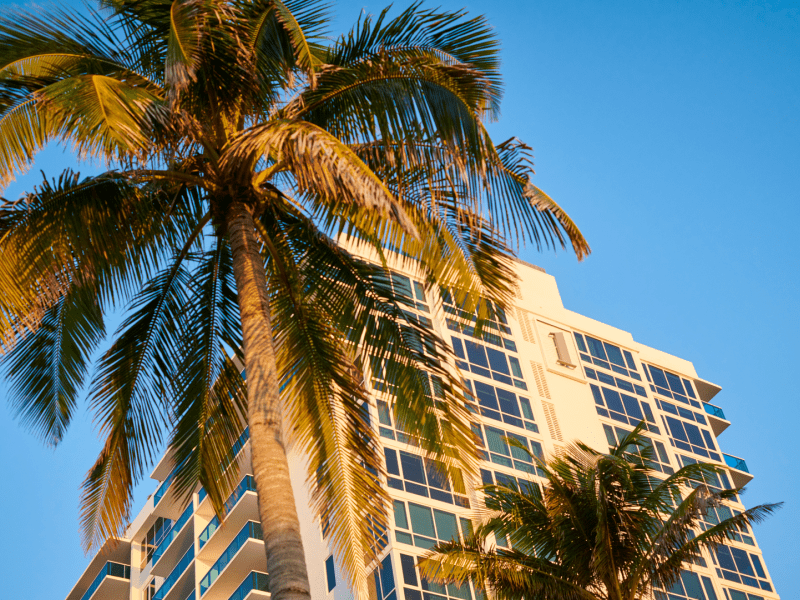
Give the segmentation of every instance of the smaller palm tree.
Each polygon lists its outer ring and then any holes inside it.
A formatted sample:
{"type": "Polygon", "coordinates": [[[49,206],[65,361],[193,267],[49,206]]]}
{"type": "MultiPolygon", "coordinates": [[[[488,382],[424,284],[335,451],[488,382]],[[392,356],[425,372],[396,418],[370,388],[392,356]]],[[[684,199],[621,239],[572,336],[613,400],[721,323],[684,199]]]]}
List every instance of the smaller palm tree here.
{"type": "Polygon", "coordinates": [[[690,464],[662,481],[647,464],[656,457],[641,424],[606,455],[578,442],[570,446],[564,456],[539,464],[547,481],[543,491],[534,483],[522,484],[522,489],[497,485],[485,485],[486,515],[472,537],[460,542],[441,543],[418,563],[423,577],[434,582],[459,584],[471,579],[478,589],[489,589],[497,599],[634,600],[653,597],[654,590],[667,589],[677,583],[686,564],[704,564],[703,550],[712,550],[735,535],[743,526],[759,522],[779,507],[781,503],[756,506],[702,531],[701,524],[708,512],[732,498],[739,490],[718,489],[720,468],[709,464],[690,464]],[[488,541],[493,534],[508,549],[499,548],[488,541]]]}

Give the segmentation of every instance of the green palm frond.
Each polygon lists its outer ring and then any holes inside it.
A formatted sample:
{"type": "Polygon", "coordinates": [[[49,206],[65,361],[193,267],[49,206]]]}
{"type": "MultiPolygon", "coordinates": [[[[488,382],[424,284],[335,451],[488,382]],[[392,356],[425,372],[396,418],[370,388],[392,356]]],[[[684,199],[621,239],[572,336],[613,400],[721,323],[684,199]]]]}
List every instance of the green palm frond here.
{"type": "Polygon", "coordinates": [[[17,348],[1,363],[4,373],[10,382],[10,395],[12,408],[22,423],[40,436],[46,443],[55,446],[62,440],[76,407],[80,388],[86,376],[92,354],[105,333],[103,314],[94,289],[88,286],[77,286],[59,298],[55,305],[47,310],[35,330],[20,341],[17,348]]]}
{"type": "Polygon", "coordinates": [[[229,355],[242,347],[241,332],[231,260],[230,249],[223,238],[217,236],[213,247],[200,257],[199,265],[189,283],[191,299],[183,308],[188,311],[181,323],[179,357],[172,401],[176,422],[170,443],[177,467],[173,485],[177,495],[182,497],[192,493],[198,482],[204,487],[216,511],[221,515],[225,501],[237,482],[237,469],[228,469],[231,449],[244,428],[245,402],[245,384],[229,355]]]}
{"type": "Polygon", "coordinates": [[[206,17],[205,11],[206,3],[201,0],[173,0],[169,10],[170,23],[165,66],[165,80],[169,89],[170,98],[175,99],[191,82],[196,80],[196,72],[199,67],[201,59],[202,38],[206,17]]]}

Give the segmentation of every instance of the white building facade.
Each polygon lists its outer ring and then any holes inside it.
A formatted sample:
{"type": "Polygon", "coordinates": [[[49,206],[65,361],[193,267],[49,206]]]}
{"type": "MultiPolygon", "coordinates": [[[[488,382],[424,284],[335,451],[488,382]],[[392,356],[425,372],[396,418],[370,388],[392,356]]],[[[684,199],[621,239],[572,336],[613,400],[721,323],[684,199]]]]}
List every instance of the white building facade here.
{"type": "MultiPolygon", "coordinates": [[[[454,306],[434,307],[414,278],[395,273],[392,284],[408,292],[415,313],[451,343],[475,400],[475,432],[483,441],[480,481],[450,482],[438,477],[396,424],[383,395],[379,371],[374,369],[370,380],[376,394],[372,417],[384,448],[388,488],[394,511],[388,546],[375,573],[373,595],[378,600],[481,600],[474,589],[439,586],[422,581],[414,566],[415,558],[440,541],[446,541],[469,530],[479,498],[473,488],[484,483],[516,481],[541,482],[529,455],[505,442],[510,436],[529,448],[533,455],[546,456],[560,453],[571,440],[580,440],[603,451],[644,419],[658,459],[653,466],[667,475],[693,461],[711,462],[725,467],[727,475],[710,485],[741,487],[752,479],[743,459],[723,452],[718,438],[729,425],[721,408],[710,402],[721,388],[698,377],[692,363],[635,342],[631,334],[565,309],[553,277],[533,265],[516,263],[520,281],[512,309],[488,328],[480,340],[452,318],[454,306]]],[[[227,502],[227,517],[220,523],[202,489],[184,505],[170,492],[172,462],[167,454],[151,473],[157,487],[122,539],[105,543],[68,596],[67,600],[250,600],[268,597],[268,579],[252,474],[243,466],[240,483],[227,502]]],[[[779,599],[752,531],[743,530],[736,538],[685,573],[680,584],[658,596],[664,600],[775,600],[779,599]]],[[[319,527],[306,506],[298,506],[313,598],[335,600],[352,598],[319,527]]],[[[299,503],[303,497],[305,471],[292,464],[292,476],[299,503]]],[[[243,465],[249,465],[249,444],[246,431],[237,443],[244,455],[243,465]]],[[[736,500],[715,517],[722,518],[746,508],[736,500]]]]}

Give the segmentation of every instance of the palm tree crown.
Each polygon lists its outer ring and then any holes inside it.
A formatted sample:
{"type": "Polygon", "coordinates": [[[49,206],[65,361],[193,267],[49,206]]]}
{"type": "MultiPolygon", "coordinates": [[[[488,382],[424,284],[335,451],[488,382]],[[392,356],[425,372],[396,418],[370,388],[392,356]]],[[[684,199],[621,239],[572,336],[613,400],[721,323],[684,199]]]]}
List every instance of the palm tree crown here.
{"type": "Polygon", "coordinates": [[[487,515],[470,540],[440,544],[420,561],[422,573],[432,580],[460,584],[469,578],[480,588],[489,588],[497,599],[630,600],[659,597],[686,576],[685,565],[704,564],[703,549],[712,550],[737,533],[741,527],[760,521],[781,505],[759,505],[702,530],[700,526],[705,516],[740,491],[720,487],[720,467],[699,463],[686,466],[662,481],[648,465],[656,455],[640,424],[605,455],[580,442],[569,446],[565,454],[540,465],[546,481],[543,491],[536,483],[521,483],[523,489],[498,485],[485,486],[487,515]],[[491,535],[499,542],[490,544],[491,535]]]}
{"type": "Polygon", "coordinates": [[[0,18],[0,186],[27,169],[39,149],[52,140],[70,143],[81,154],[109,162],[110,171],[84,180],[69,171],[0,209],[0,350],[19,418],[52,445],[61,441],[89,373],[91,356],[105,336],[105,317],[117,307],[127,308],[127,318],[93,371],[89,396],[106,443],[82,490],[86,547],[122,530],[129,515],[131,488],[152,462],[166,434],[176,462],[175,489],[188,494],[201,482],[219,513],[233,484],[231,448],[246,421],[274,598],[308,598],[308,582],[286,458],[287,442],[306,454],[315,512],[330,525],[332,542],[358,592],[364,591],[364,560],[387,518],[386,496],[373,475],[382,470],[374,434],[362,414],[370,401],[362,376],[369,360],[389,360],[397,413],[428,451],[440,453],[452,466],[475,455],[457,376],[447,366],[449,347],[406,315],[404,297],[391,286],[384,251],[397,251],[435,297],[444,289],[460,289],[468,311],[486,297],[501,307],[513,286],[507,235],[539,247],[570,244],[580,259],[589,249],[565,211],[531,183],[530,149],[514,139],[495,146],[484,125],[498,114],[501,93],[497,42],[484,18],[414,6],[395,16],[362,17],[348,34],[329,42],[327,5],[314,0],[106,0],[83,16],[52,9],[42,12],[5,12],[0,18]],[[432,398],[429,375],[436,376],[440,398],[432,398]],[[376,258],[365,261],[346,248],[354,248],[376,258]]]}

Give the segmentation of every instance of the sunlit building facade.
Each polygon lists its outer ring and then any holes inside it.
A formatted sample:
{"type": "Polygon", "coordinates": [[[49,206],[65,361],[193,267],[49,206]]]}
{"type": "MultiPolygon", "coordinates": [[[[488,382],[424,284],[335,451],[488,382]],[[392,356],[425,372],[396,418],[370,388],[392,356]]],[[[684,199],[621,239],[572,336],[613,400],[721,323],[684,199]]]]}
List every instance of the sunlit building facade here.
{"type": "MultiPolygon", "coordinates": [[[[474,401],[474,431],[481,440],[482,461],[479,481],[445,479],[422,458],[395,421],[385,395],[380,366],[374,364],[367,375],[376,397],[371,416],[384,447],[387,489],[393,500],[394,519],[381,564],[376,566],[371,592],[376,600],[480,600],[481,596],[469,587],[440,586],[421,580],[414,559],[437,543],[469,532],[481,497],[475,488],[485,483],[543,484],[530,456],[557,455],[576,438],[604,451],[644,419],[657,458],[652,467],[666,475],[695,460],[723,465],[726,475],[708,484],[718,487],[742,486],[752,479],[744,460],[722,450],[719,437],[730,424],[720,407],[711,403],[721,388],[699,377],[691,362],[637,343],[627,332],[570,311],[563,306],[554,278],[535,266],[517,263],[520,280],[513,308],[489,324],[479,340],[457,317],[458,309],[450,303],[434,307],[421,285],[398,264],[392,283],[407,295],[409,310],[451,343],[474,401]],[[506,442],[511,437],[529,449],[529,454],[506,442]]],[[[167,454],[152,472],[155,490],[122,539],[107,542],[85,570],[66,600],[251,600],[268,597],[268,578],[253,481],[248,468],[249,443],[246,430],[237,444],[244,456],[241,482],[228,499],[226,520],[220,523],[201,489],[186,506],[171,493],[171,458],[167,454]]],[[[735,539],[685,572],[680,584],[657,595],[665,600],[774,600],[778,598],[752,530],[742,530],[735,539]]],[[[352,597],[325,540],[319,524],[304,505],[298,507],[314,599],[345,600],[352,597]]],[[[705,527],[745,508],[738,499],[708,518],[705,527]]],[[[293,463],[292,476],[299,503],[303,504],[304,471],[293,463]]]]}

